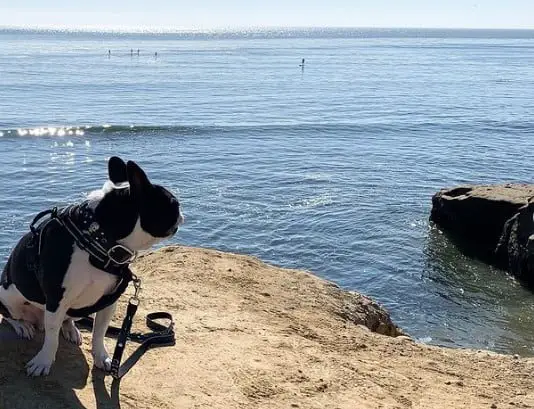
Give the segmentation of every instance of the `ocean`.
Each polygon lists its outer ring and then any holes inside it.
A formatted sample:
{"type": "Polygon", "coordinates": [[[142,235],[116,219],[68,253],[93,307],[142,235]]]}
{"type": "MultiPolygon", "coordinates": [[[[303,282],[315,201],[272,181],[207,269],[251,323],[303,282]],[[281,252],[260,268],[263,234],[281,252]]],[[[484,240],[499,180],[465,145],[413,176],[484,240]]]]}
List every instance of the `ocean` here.
{"type": "Polygon", "coordinates": [[[153,181],[171,188],[180,198],[186,222],[172,242],[254,255],[282,267],[307,269],[342,286],[374,297],[390,311],[394,320],[411,335],[424,343],[534,355],[534,295],[504,272],[464,256],[429,220],[432,195],[441,188],[466,183],[533,182],[534,171],[534,31],[506,30],[411,30],[329,29],[161,33],[79,32],[2,29],[0,33],[0,255],[4,262],[35,214],[44,209],[82,199],[87,192],[100,187],[106,179],[106,159],[113,154],[139,162],[153,181]]]}

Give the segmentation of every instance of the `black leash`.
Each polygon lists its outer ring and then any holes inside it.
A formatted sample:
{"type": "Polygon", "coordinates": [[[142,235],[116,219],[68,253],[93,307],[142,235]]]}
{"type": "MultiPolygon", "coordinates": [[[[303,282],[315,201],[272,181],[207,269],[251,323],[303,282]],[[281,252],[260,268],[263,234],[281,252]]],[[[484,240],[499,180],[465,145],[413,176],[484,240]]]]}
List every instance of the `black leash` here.
{"type": "MultiPolygon", "coordinates": [[[[130,333],[134,317],[138,308],[139,302],[140,280],[134,281],[135,291],[135,295],[129,300],[126,313],[121,328],[109,326],[105,336],[117,336],[117,341],[112,360],[110,374],[115,379],[121,379],[139,360],[149,349],[175,345],[175,341],[174,322],[171,314],[166,312],[159,312],[149,313],[146,317],[146,325],[153,331],[149,333],[130,333]],[[121,366],[121,363],[125,347],[128,340],[141,344],[121,366]],[[159,324],[156,320],[169,320],[169,325],[159,324]]],[[[88,329],[92,329],[93,321],[92,317],[85,317],[76,322],[88,329]]]]}

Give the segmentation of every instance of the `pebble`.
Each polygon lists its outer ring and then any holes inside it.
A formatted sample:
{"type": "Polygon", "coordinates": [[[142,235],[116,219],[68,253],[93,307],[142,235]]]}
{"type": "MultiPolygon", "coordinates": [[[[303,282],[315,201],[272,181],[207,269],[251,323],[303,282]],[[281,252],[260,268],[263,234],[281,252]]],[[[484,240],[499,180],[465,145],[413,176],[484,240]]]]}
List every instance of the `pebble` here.
{"type": "Polygon", "coordinates": [[[413,339],[408,336],[404,335],[400,335],[402,336],[397,336],[396,339],[400,341],[415,342],[413,339]]]}

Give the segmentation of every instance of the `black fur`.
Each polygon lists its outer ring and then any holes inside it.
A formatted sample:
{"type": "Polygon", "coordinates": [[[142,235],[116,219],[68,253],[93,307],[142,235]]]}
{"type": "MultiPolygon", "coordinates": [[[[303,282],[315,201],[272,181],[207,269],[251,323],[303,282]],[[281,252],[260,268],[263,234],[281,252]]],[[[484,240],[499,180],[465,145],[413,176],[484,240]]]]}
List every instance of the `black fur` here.
{"type": "Polygon", "coordinates": [[[56,311],[63,296],[64,290],[62,283],[71,260],[74,241],[71,235],[55,222],[51,222],[38,233],[42,235],[41,256],[38,256],[39,237],[34,237],[31,232],[24,235],[12,252],[3,271],[1,280],[3,287],[7,289],[9,285],[15,284],[20,292],[29,300],[46,306],[47,310],[52,312],[56,311]]]}
{"type": "Polygon", "coordinates": [[[127,174],[127,170],[125,164],[123,160],[115,156],[114,156],[109,159],[108,164],[108,175],[111,182],[115,184],[119,184],[127,181],[128,179],[127,174]]]}

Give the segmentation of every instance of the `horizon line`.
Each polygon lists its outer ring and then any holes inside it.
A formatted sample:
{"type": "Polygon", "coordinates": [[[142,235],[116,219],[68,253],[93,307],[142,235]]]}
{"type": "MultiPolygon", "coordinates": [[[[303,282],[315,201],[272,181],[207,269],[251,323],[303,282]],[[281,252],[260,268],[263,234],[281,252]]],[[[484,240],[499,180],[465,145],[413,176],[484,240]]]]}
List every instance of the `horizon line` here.
{"type": "Polygon", "coordinates": [[[196,28],[192,27],[147,26],[103,26],[83,25],[79,26],[57,25],[53,26],[39,25],[4,25],[0,24],[0,31],[5,31],[9,30],[18,31],[53,31],[76,32],[99,33],[119,33],[130,34],[147,33],[162,34],[185,33],[209,33],[239,31],[263,31],[286,30],[300,31],[305,30],[446,30],[457,31],[461,30],[484,31],[492,30],[497,31],[534,31],[534,27],[529,28],[525,27],[454,27],[438,26],[434,27],[426,26],[319,26],[274,26],[222,26],[209,28],[203,27],[196,28]]]}

